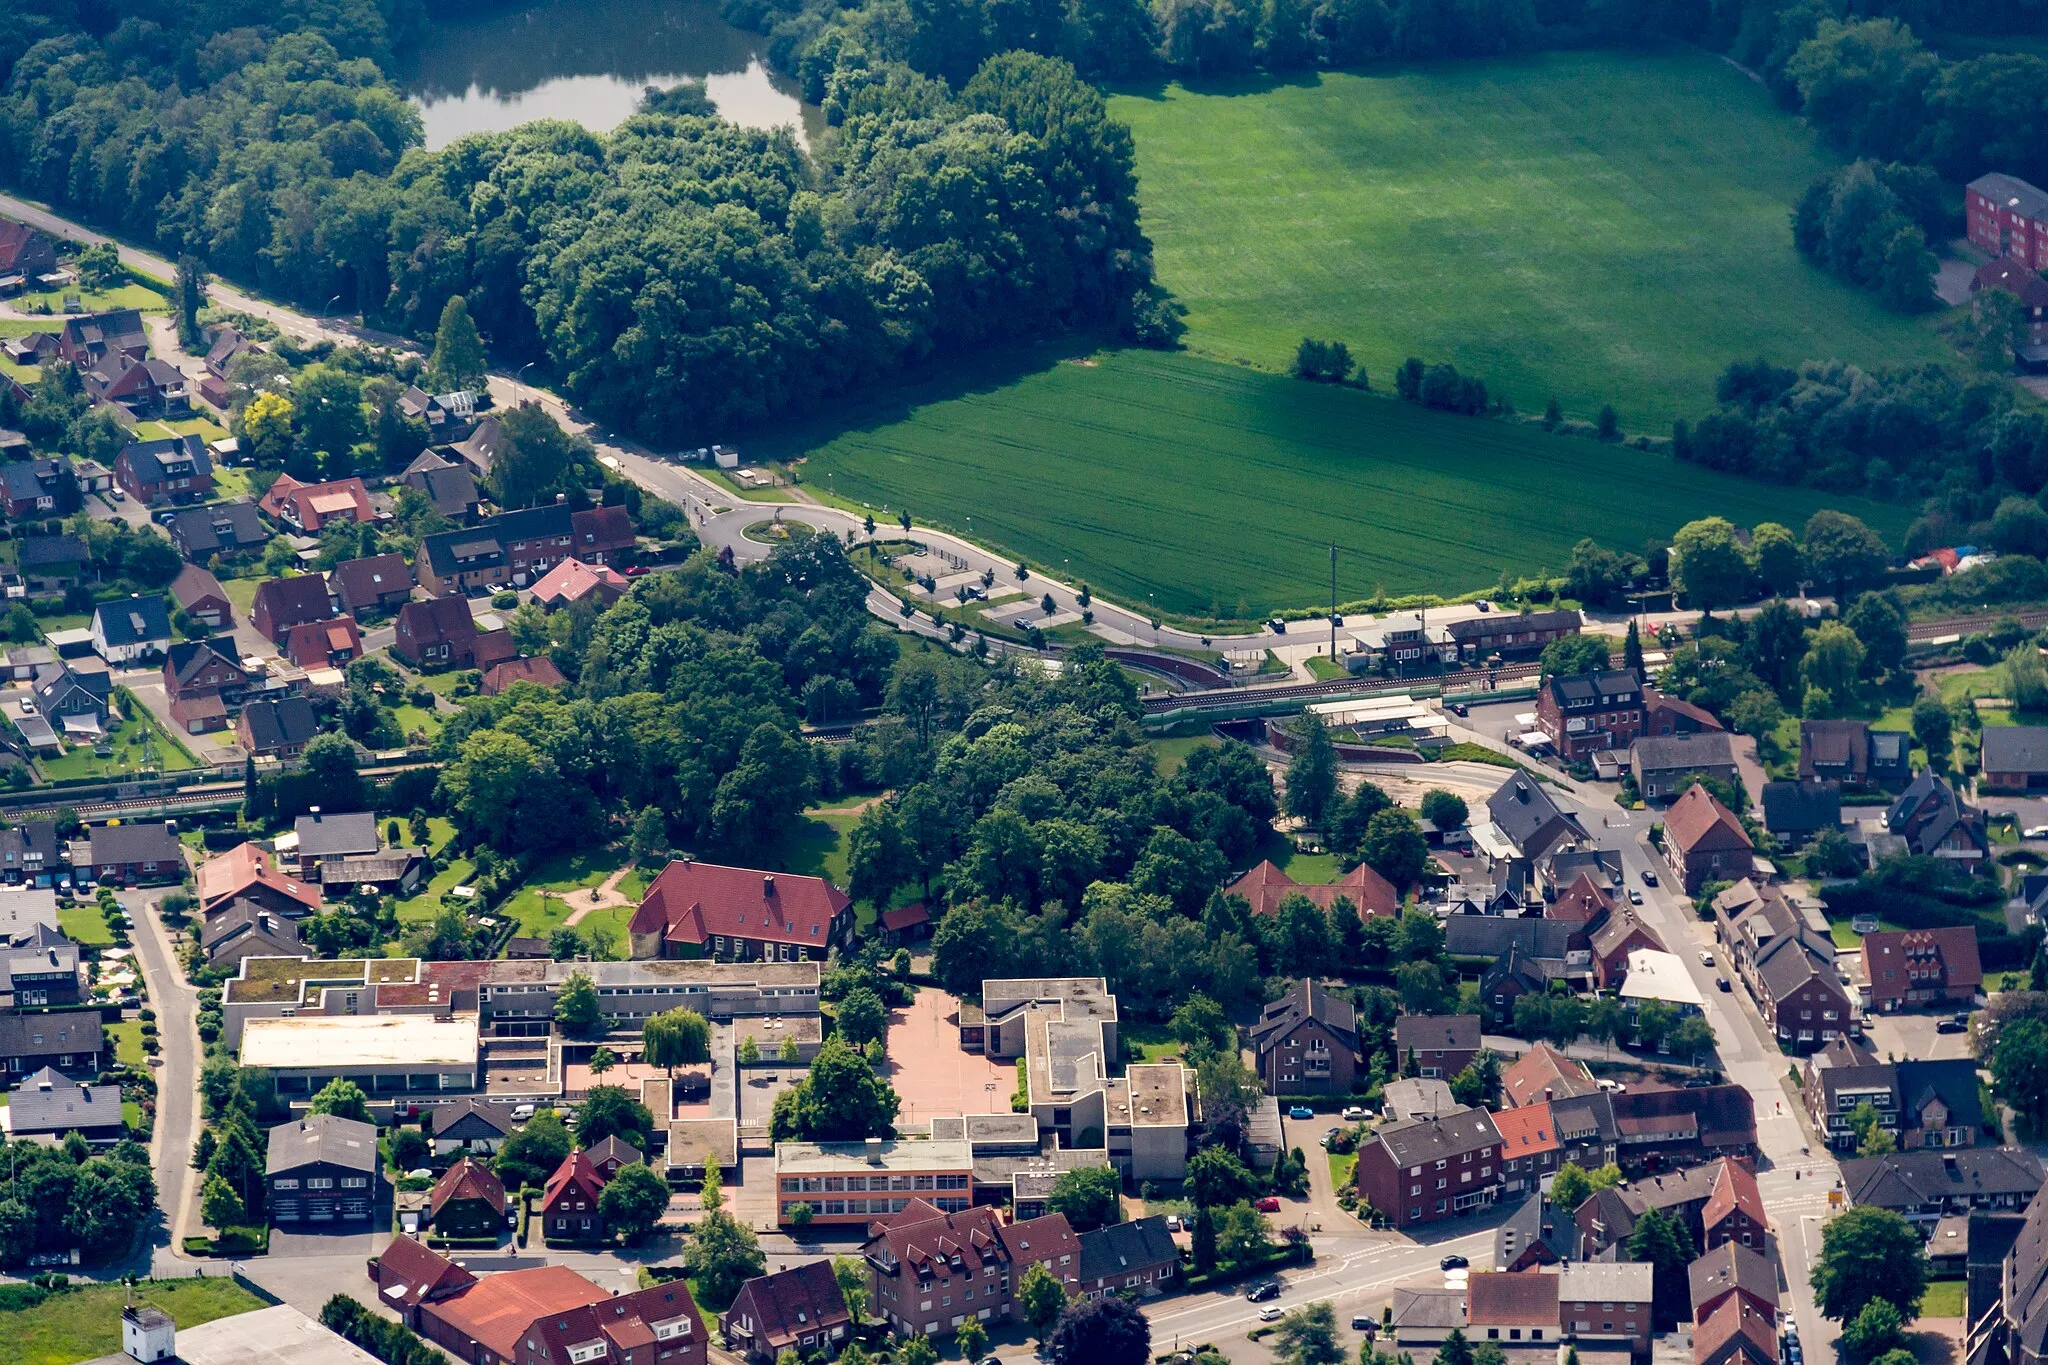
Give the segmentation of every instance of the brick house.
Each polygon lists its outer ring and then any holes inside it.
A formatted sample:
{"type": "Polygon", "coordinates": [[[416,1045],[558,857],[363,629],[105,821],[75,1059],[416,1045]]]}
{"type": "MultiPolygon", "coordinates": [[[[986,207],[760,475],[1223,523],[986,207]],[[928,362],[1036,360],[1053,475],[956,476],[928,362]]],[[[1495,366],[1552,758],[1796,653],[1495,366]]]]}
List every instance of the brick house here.
{"type": "Polygon", "coordinates": [[[433,1187],[428,1197],[428,1222],[435,1232],[444,1237],[483,1238],[499,1236],[504,1231],[507,1196],[502,1182],[487,1168],[466,1153],[447,1169],[433,1187]]]}
{"type": "Polygon", "coordinates": [[[466,1365],[705,1365],[709,1345],[703,1321],[683,1280],[615,1295],[565,1266],[547,1265],[477,1277],[407,1238],[398,1237],[371,1263],[380,1301],[394,1308],[418,1333],[466,1365]]]}
{"type": "Polygon", "coordinates": [[[42,459],[10,459],[0,466],[0,500],[8,517],[17,521],[68,515],[78,509],[80,494],[70,460],[42,459]]]}
{"type": "Polygon", "coordinates": [[[1181,1257],[1163,1215],[1157,1214],[1080,1233],[1079,1296],[1084,1299],[1099,1299],[1114,1293],[1151,1298],[1179,1285],[1181,1257]]]}
{"type": "Polygon", "coordinates": [[[1769,1224],[1760,1190],[1753,1172],[1746,1163],[1735,1160],[1721,1161],[1713,1190],[1701,1212],[1704,1246],[1710,1250],[1732,1243],[1760,1252],[1766,1245],[1769,1224]]]}
{"type": "MultiPolygon", "coordinates": [[[[1980,795],[1988,791],[2027,791],[2048,788],[2048,726],[1987,726],[1982,734],[1981,767],[1977,788],[1980,795]]],[[[2048,281],[2040,281],[2044,290],[2048,290],[2048,281]]]]}
{"type": "Polygon", "coordinates": [[[266,515],[304,534],[314,535],[331,522],[363,523],[375,520],[375,512],[367,489],[360,477],[309,484],[300,481],[288,474],[280,474],[260,500],[259,506],[266,515]]]}
{"type": "Polygon", "coordinates": [[[98,881],[132,886],[181,882],[186,869],[180,845],[166,823],[130,824],[92,827],[88,832],[90,870],[98,881]]]}
{"type": "Polygon", "coordinates": [[[1502,1088],[1505,1104],[1512,1106],[1534,1105],[1600,1093],[1596,1083],[1583,1062],[1569,1057],[1546,1042],[1538,1041],[1503,1073],[1502,1088]]]}
{"type": "Polygon", "coordinates": [[[475,526],[426,536],[421,542],[415,563],[420,585],[436,598],[535,583],[562,560],[574,557],[591,564],[615,563],[632,548],[634,539],[630,518],[623,507],[604,507],[572,512],[563,504],[553,504],[489,517],[475,526]]]}
{"type": "Polygon", "coordinates": [[[622,597],[630,586],[630,581],[616,570],[603,565],[593,566],[572,557],[563,560],[547,572],[532,588],[533,600],[545,609],[553,610],[587,600],[602,608],[610,605],[622,597]]]}
{"type": "Polygon", "coordinates": [[[114,309],[101,314],[66,317],[57,335],[58,353],[82,373],[123,359],[139,361],[147,357],[149,349],[148,334],[138,309],[114,309]]]}
{"type": "Polygon", "coordinates": [[[1953,787],[1929,771],[1923,771],[1890,806],[1885,815],[1886,830],[1906,841],[1908,849],[1916,855],[1948,858],[1970,866],[1989,857],[1989,844],[1983,812],[1963,802],[1953,787]]]}
{"type": "Polygon", "coordinates": [[[1604,921],[1592,935],[1591,950],[1596,982],[1601,990],[1617,989],[1625,977],[1630,954],[1643,950],[1666,952],[1664,942],[1638,916],[1633,906],[1622,905],[1604,921]]]}
{"type": "Polygon", "coordinates": [[[1664,852],[1667,863],[1687,895],[1696,895],[1708,881],[1740,879],[1749,875],[1754,859],[1754,846],[1738,819],[1697,782],[1675,801],[1665,816],[1664,852]]]}
{"type": "Polygon", "coordinates": [[[644,1162],[644,1155],[639,1149],[615,1135],[609,1135],[585,1151],[585,1156],[602,1181],[608,1183],[622,1166],[644,1162]]]}
{"type": "Polygon", "coordinates": [[[1549,738],[1559,757],[1568,763],[1581,761],[1600,749],[1626,749],[1643,733],[1645,716],[1644,689],[1632,671],[1608,670],[1566,675],[1553,675],[1545,679],[1537,700],[1538,727],[1549,738]]]}
{"type": "Polygon", "coordinates": [[[1836,969],[1833,939],[1814,931],[1775,888],[1760,892],[1753,882],[1743,881],[1719,894],[1713,903],[1718,936],[1727,947],[1733,967],[1752,994],[1761,1015],[1783,1045],[1811,1049],[1858,1030],[1856,1011],[1836,969]]]}
{"type": "Polygon", "coordinates": [[[1755,1248],[1725,1241],[1696,1259],[1687,1270],[1694,1318],[1701,1322],[1731,1297],[1741,1297],[1774,1328],[1780,1304],[1776,1255],[1760,1244],[1755,1248]]]}
{"type": "Polygon", "coordinates": [[[1778,1365],[1777,1342],[1773,1323],[1746,1298],[1730,1295],[1711,1311],[1700,1314],[1693,1332],[1693,1365],[1778,1365]]]}
{"type": "Polygon", "coordinates": [[[1467,1287],[1467,1337],[1474,1341],[1483,1341],[1503,1346],[1559,1342],[1559,1297],[1562,1275],[1543,1273],[1514,1273],[1497,1270],[1471,1273],[1467,1287]]]}
{"type": "Polygon", "coordinates": [[[1724,731],[1712,730],[1664,736],[1645,736],[1636,740],[1629,750],[1629,770],[1644,801],[1673,800],[1701,776],[1732,782],[1740,781],[1731,738],[1724,731]]]}
{"type": "Polygon", "coordinates": [[[602,1239],[605,1233],[604,1219],[599,1207],[599,1197],[605,1180],[581,1149],[573,1149],[550,1176],[542,1192],[540,1212],[545,1239],[550,1242],[582,1242],[602,1239]]]}
{"type": "Polygon", "coordinates": [[[336,565],[328,574],[330,592],[338,601],[342,611],[359,618],[366,612],[393,612],[409,600],[415,584],[412,567],[397,553],[388,553],[344,561],[336,565]]]}
{"type": "Polygon", "coordinates": [[[371,1221],[377,1202],[380,1163],[376,1125],[327,1114],[310,1114],[269,1129],[266,1158],[266,1179],[271,1217],[278,1225],[371,1221]]]}
{"type": "Polygon", "coordinates": [[[175,642],[168,651],[162,672],[167,702],[172,719],[189,733],[196,734],[226,728],[228,705],[238,702],[254,680],[236,659],[208,641],[175,642]]]}
{"type": "Polygon", "coordinates": [[[311,740],[319,734],[318,720],[309,701],[303,697],[287,697],[275,700],[254,700],[244,705],[236,719],[237,735],[243,747],[253,755],[289,761],[300,757],[311,740]]]}
{"type": "Polygon", "coordinates": [[[633,959],[706,957],[724,960],[822,961],[833,947],[846,943],[853,927],[852,899],[822,878],[760,871],[679,859],[670,862],[649,888],[628,926],[633,959]]]}
{"type": "Polygon", "coordinates": [[[347,615],[326,620],[302,623],[291,627],[281,645],[281,653],[298,667],[308,669],[339,668],[362,655],[363,649],[360,631],[356,621],[347,615]]]}
{"type": "Polygon", "coordinates": [[[168,591],[177,608],[194,619],[214,629],[228,628],[234,624],[233,606],[217,578],[204,568],[187,563],[171,583],[168,591]]]}
{"type": "Polygon", "coordinates": [[[479,694],[486,697],[498,695],[516,683],[523,682],[550,689],[561,688],[567,681],[551,659],[544,656],[536,658],[519,658],[503,660],[493,664],[485,670],[479,684],[479,694]]]}
{"type": "Polygon", "coordinates": [[[1041,1263],[1070,1292],[1078,1291],[1081,1245],[1064,1216],[1057,1213],[1005,1225],[995,1210],[983,1206],[947,1213],[920,1199],[913,1199],[887,1222],[873,1227],[862,1254],[869,1271],[871,1308],[899,1335],[949,1336],[969,1317],[991,1324],[1015,1317],[1017,1289],[1030,1266],[1041,1263]]]}
{"type": "Polygon", "coordinates": [[[1262,1082],[1268,1094],[1348,1094],[1352,1091],[1359,1067],[1359,1039],[1355,1009],[1350,1002],[1315,981],[1299,981],[1284,997],[1266,1006],[1249,1033],[1262,1082]]]}
{"type": "Polygon", "coordinates": [[[1644,1262],[1576,1262],[1565,1265],[1558,1275],[1560,1327],[1582,1345],[1627,1347],[1637,1359],[1648,1357],[1653,1315],[1653,1266],[1644,1262]]]}
{"type": "Polygon", "coordinates": [[[317,574],[302,574],[287,578],[268,579],[259,585],[253,598],[250,615],[251,625],[265,638],[282,647],[293,628],[302,624],[330,620],[335,614],[324,578],[317,574]]]}
{"type": "Polygon", "coordinates": [[[1459,659],[1468,662],[1481,662],[1497,653],[1505,658],[1532,657],[1556,640],[1579,633],[1582,622],[1581,614],[1572,608],[1540,611],[1514,612],[1489,612],[1451,622],[1445,627],[1459,659]]]}
{"type": "Polygon", "coordinates": [[[1681,699],[1664,694],[1654,687],[1645,686],[1643,734],[1650,736],[1667,736],[1725,730],[1719,719],[1703,708],[1681,699]]]}
{"type": "Polygon", "coordinates": [[[1886,931],[1864,935],[1861,950],[1868,987],[1864,1002],[1877,1011],[1895,1012],[1900,1009],[1972,1002],[1983,991],[1983,976],[1974,924],[1905,931],[1886,931]]]}
{"type": "MultiPolygon", "coordinates": [[[[1969,288],[1972,295],[1978,295],[1987,290],[2000,290],[2013,296],[2018,302],[2025,327],[2024,339],[2019,341],[2021,347],[2038,347],[2048,343],[2048,281],[2037,271],[2009,258],[1997,258],[1980,267],[1972,277],[1969,288]]],[[[1973,299],[1973,312],[1978,310],[1973,299]]]]}
{"type": "Polygon", "coordinates": [[[2015,259],[2036,272],[2048,266],[2048,195],[2020,178],[1996,172],[1979,177],[1966,187],[1964,198],[1967,239],[1990,256],[2015,259]]]}
{"type": "Polygon", "coordinates": [[[1481,1047],[1481,1021],[1478,1015],[1403,1015],[1396,1018],[1393,1036],[1401,1066],[1405,1071],[1411,1052],[1415,1057],[1418,1075],[1424,1078],[1452,1078],[1471,1064],[1481,1047]]]}
{"type": "Polygon", "coordinates": [[[804,1357],[834,1354],[854,1323],[830,1263],[818,1261],[746,1280],[719,1323],[724,1347],[756,1365],[772,1365],[784,1350],[792,1350],[804,1357]]]}
{"type": "Polygon", "coordinates": [[[1815,1124],[1824,1134],[1830,1149],[1852,1151],[1859,1141],[1849,1117],[1867,1103],[1901,1150],[1976,1146],[1984,1117],[1978,1085],[1976,1061],[1969,1058],[1883,1062],[1865,1044],[1841,1037],[1807,1059],[1802,1097],[1815,1124]]]}
{"type": "Polygon", "coordinates": [[[54,244],[50,238],[38,230],[16,221],[0,218],[0,292],[23,289],[29,282],[56,271],[57,259],[54,244]]]}
{"type": "Polygon", "coordinates": [[[186,503],[203,502],[213,494],[212,464],[203,440],[197,434],[132,442],[123,448],[115,458],[113,478],[122,491],[142,505],[150,506],[159,502],[186,503]]]}
{"type": "Polygon", "coordinates": [[[416,667],[443,667],[460,670],[485,668],[517,655],[508,630],[479,631],[466,601],[453,597],[407,602],[400,608],[395,624],[392,651],[416,667]]]}
{"type": "Polygon", "coordinates": [[[1289,895],[1301,895],[1327,912],[1339,897],[1352,901],[1362,919],[1400,914],[1401,893],[1364,862],[1334,883],[1311,885],[1297,883],[1269,860],[1263,860],[1226,887],[1226,894],[1243,897],[1255,914],[1270,918],[1278,916],[1280,903],[1289,895]]]}
{"type": "Polygon", "coordinates": [[[1537,1190],[1545,1177],[1553,1175],[1562,1163],[1561,1150],[1548,1101],[1495,1111],[1492,1119],[1501,1139],[1502,1189],[1508,1193],[1537,1190]]]}
{"type": "Polygon", "coordinates": [[[1387,1216],[1396,1228],[1404,1229],[1445,1220],[1493,1204],[1503,1180],[1499,1157],[1501,1138],[1490,1113],[1479,1109],[1463,1109],[1444,1117],[1415,1120],[1383,1128],[1360,1148],[1353,1182],[1360,1198],[1387,1216]]]}

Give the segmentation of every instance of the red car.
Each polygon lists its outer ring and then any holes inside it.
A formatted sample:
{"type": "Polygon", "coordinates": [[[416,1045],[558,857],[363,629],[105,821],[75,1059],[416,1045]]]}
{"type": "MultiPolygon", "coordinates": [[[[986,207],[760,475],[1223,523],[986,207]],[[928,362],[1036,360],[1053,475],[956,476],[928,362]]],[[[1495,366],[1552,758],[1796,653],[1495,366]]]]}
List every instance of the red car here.
{"type": "Polygon", "coordinates": [[[1257,1201],[1256,1207],[1259,1212],[1266,1213],[1273,1213],[1281,1210],[1281,1201],[1276,1197],[1268,1196],[1257,1201]]]}

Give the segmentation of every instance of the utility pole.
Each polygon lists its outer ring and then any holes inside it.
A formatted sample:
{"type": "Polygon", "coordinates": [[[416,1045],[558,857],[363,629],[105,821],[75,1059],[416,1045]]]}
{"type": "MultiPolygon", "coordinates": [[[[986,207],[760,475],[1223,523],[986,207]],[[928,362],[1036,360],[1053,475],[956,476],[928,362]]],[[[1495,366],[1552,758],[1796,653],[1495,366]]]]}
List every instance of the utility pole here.
{"type": "Polygon", "coordinates": [[[1333,541],[1330,547],[1330,568],[1331,600],[1329,624],[1330,628],[1330,656],[1334,661],[1337,656],[1336,631],[1337,627],[1337,592],[1336,585],[1337,563],[1337,548],[1333,541]]]}

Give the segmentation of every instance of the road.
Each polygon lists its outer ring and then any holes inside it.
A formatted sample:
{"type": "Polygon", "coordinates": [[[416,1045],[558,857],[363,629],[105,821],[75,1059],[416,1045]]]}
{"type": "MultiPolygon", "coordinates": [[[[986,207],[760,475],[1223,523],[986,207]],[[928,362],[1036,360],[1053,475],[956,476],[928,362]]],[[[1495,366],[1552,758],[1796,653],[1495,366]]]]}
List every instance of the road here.
{"type": "Polygon", "coordinates": [[[196,1030],[197,994],[180,969],[172,937],[159,918],[154,903],[162,891],[125,891],[118,893],[134,927],[131,935],[157,1017],[162,1065],[156,1069],[159,1094],[150,1147],[165,1226],[155,1245],[153,1259],[156,1273],[189,1274],[174,1263],[186,1262],[180,1248],[191,1218],[195,1179],[189,1163],[198,1128],[197,1080],[202,1053],[196,1030]]]}

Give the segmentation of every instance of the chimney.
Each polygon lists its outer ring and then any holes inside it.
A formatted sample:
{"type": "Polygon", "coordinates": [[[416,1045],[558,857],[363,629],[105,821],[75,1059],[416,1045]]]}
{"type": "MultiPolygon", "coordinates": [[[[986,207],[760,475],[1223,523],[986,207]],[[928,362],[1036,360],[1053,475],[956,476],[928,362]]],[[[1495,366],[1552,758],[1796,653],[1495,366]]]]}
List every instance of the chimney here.
{"type": "Polygon", "coordinates": [[[321,807],[317,805],[313,805],[308,808],[309,815],[317,822],[321,819],[321,807]]]}
{"type": "Polygon", "coordinates": [[[1944,1152],[1942,1159],[1945,1172],[1951,1175],[1958,1174],[1958,1163],[1956,1155],[1951,1152],[1944,1152]]]}
{"type": "Polygon", "coordinates": [[[765,874],[763,878],[763,885],[764,895],[772,897],[775,893],[775,879],[773,874],[765,874]]]}
{"type": "Polygon", "coordinates": [[[867,1137],[865,1141],[866,1159],[869,1165],[880,1166],[883,1160],[882,1152],[883,1140],[878,1137],[867,1137]]]}

